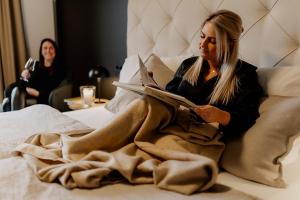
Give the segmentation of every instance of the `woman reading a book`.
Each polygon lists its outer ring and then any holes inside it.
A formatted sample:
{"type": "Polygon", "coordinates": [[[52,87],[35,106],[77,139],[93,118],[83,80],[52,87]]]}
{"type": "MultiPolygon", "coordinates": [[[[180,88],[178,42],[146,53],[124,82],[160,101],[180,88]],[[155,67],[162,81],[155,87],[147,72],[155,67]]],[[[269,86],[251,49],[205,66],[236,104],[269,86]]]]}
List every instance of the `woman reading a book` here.
{"type": "Polygon", "coordinates": [[[240,135],[253,124],[258,116],[258,109],[261,90],[257,80],[256,67],[237,59],[239,39],[243,29],[241,19],[237,14],[224,10],[215,12],[205,20],[202,27],[199,47],[201,55],[185,60],[179,68],[171,82],[167,85],[166,90],[179,94],[194,102],[197,106],[193,108],[184,109],[173,106],[146,95],[131,102],[128,106],[118,113],[112,121],[102,128],[93,131],[85,130],[64,134],[41,134],[31,138],[26,142],[40,147],[31,150],[32,146],[19,147],[18,151],[24,154],[30,153],[31,164],[41,180],[49,182],[58,180],[66,187],[71,188],[80,186],[85,187],[99,187],[102,181],[114,180],[120,176],[135,184],[144,183],[155,183],[158,187],[187,194],[208,189],[215,183],[217,172],[217,163],[224,149],[224,144],[222,140],[240,135]],[[38,159],[40,162],[31,162],[33,158],[38,159]],[[115,171],[119,173],[110,173],[115,171]]]}
{"type": "Polygon", "coordinates": [[[34,66],[29,69],[25,68],[21,73],[21,77],[17,82],[13,83],[6,88],[4,92],[4,96],[7,97],[3,100],[2,107],[3,111],[10,111],[10,106],[11,94],[14,87],[17,87],[21,90],[25,91],[27,96],[33,97],[37,99],[37,103],[48,104],[48,97],[51,91],[58,86],[64,77],[62,66],[59,65],[57,55],[58,51],[56,43],[52,39],[46,38],[41,41],[39,51],[39,62],[36,62],[34,66]]]}
{"type": "Polygon", "coordinates": [[[202,119],[206,122],[219,122],[226,137],[238,136],[251,126],[255,121],[258,116],[258,108],[262,90],[257,80],[256,67],[244,61],[238,59],[239,38],[243,30],[241,18],[236,14],[227,10],[222,10],[213,14],[208,18],[204,22],[201,30],[199,47],[200,53],[200,57],[193,57],[188,59],[183,62],[177,71],[173,80],[167,85],[166,89],[171,92],[184,96],[198,105],[193,111],[202,119]]]}

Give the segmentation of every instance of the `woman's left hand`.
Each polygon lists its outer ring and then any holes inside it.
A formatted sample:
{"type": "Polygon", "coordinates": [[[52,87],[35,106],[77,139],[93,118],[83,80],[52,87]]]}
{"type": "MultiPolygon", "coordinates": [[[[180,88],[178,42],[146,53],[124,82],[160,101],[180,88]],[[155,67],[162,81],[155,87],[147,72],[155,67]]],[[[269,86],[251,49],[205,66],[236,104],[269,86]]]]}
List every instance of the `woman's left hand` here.
{"type": "Polygon", "coordinates": [[[39,91],[35,89],[30,87],[26,87],[26,90],[28,94],[32,96],[37,97],[39,96],[39,91]]]}
{"type": "Polygon", "coordinates": [[[203,120],[209,123],[212,122],[217,122],[225,126],[230,122],[230,113],[222,110],[214,106],[210,105],[205,105],[201,106],[198,106],[194,108],[193,107],[193,111],[197,113],[203,120]]]}

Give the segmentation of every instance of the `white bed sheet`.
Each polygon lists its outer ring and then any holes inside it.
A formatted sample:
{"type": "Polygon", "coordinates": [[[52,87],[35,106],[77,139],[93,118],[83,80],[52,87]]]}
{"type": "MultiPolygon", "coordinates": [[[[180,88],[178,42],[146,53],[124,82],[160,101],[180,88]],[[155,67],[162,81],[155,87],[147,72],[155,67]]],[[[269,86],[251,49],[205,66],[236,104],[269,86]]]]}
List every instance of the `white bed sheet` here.
{"type": "MultiPolygon", "coordinates": [[[[299,192],[300,186],[300,158],[299,153],[297,151],[299,159],[295,161],[288,156],[287,164],[284,165],[283,171],[289,187],[283,189],[279,188],[270,187],[265,185],[246,180],[233,175],[227,172],[221,172],[218,178],[218,183],[229,186],[238,190],[255,196],[265,200],[280,200],[284,199],[293,200],[299,200],[300,198],[299,192]]],[[[99,128],[103,126],[114,117],[114,114],[105,109],[104,106],[99,106],[93,108],[85,109],[74,111],[64,112],[64,114],[85,124],[92,128],[99,128]]]]}

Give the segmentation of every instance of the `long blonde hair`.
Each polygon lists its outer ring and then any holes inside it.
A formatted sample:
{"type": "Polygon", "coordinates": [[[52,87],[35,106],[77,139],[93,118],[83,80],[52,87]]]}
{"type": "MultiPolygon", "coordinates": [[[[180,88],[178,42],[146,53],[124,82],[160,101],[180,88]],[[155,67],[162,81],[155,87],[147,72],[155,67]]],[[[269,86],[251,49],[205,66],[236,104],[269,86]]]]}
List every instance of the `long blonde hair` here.
{"type": "MultiPolygon", "coordinates": [[[[209,104],[221,103],[226,105],[229,101],[235,94],[238,88],[239,83],[238,79],[235,75],[235,70],[237,62],[239,43],[239,38],[243,30],[242,25],[242,21],[239,15],[233,12],[226,10],[220,10],[210,15],[202,24],[202,28],[208,21],[212,24],[215,30],[216,36],[217,56],[217,60],[220,67],[219,72],[220,76],[210,96],[209,104]]],[[[203,65],[203,60],[201,55],[196,62],[190,68],[185,74],[183,78],[193,85],[196,84],[203,65]]]]}

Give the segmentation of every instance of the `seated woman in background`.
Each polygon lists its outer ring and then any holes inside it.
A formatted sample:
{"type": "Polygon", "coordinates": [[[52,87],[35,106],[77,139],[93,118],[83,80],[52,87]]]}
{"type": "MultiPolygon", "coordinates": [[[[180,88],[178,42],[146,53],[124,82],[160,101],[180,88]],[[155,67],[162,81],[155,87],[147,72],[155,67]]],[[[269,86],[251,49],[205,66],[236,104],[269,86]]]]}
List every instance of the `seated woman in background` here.
{"type": "Polygon", "coordinates": [[[20,80],[10,85],[5,89],[4,94],[5,99],[3,100],[2,107],[3,111],[10,111],[11,99],[11,94],[14,87],[19,87],[20,90],[26,91],[26,95],[37,99],[37,103],[44,104],[48,104],[48,97],[51,91],[57,87],[60,84],[64,77],[64,72],[62,66],[60,66],[58,56],[58,49],[56,43],[52,39],[46,38],[41,41],[39,51],[39,60],[34,67],[33,71],[29,71],[29,69],[25,69],[22,71],[20,80]]]}
{"type": "Polygon", "coordinates": [[[239,38],[243,30],[241,18],[235,13],[225,10],[220,10],[208,17],[204,22],[202,26],[199,46],[200,56],[187,59],[181,64],[174,77],[167,85],[167,90],[181,95],[194,102],[197,106],[191,109],[183,109],[166,104],[149,96],[144,96],[133,101],[105,126],[93,131],[88,130],[66,134],[38,134],[26,141],[37,146],[40,152],[36,152],[35,148],[22,146],[17,150],[24,154],[30,154],[29,161],[40,179],[47,182],[53,182],[59,180],[65,187],[70,188],[83,186],[88,188],[101,186],[101,180],[107,181],[111,176],[112,180],[116,174],[110,172],[117,171],[132,183],[155,183],[160,187],[188,194],[196,191],[208,189],[215,181],[217,164],[224,149],[224,144],[222,140],[231,138],[240,135],[254,123],[259,114],[258,110],[262,90],[257,80],[256,67],[250,64],[238,59],[239,38]],[[211,165],[203,165],[203,163],[215,163],[211,165]],[[33,161],[30,159],[38,159],[42,162],[33,161]],[[212,123],[221,125],[215,127],[212,123]],[[58,152],[54,157],[54,152],[58,152]],[[191,164],[191,160],[196,162],[191,164]]]}

